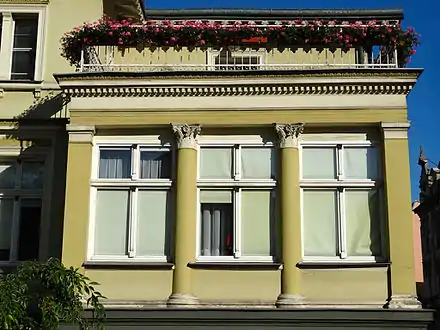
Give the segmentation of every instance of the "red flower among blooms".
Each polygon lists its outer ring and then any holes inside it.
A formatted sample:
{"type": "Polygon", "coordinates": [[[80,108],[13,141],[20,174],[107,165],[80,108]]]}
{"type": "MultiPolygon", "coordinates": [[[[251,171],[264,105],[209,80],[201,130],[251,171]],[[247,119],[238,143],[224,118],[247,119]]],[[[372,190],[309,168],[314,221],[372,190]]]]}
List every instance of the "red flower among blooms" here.
{"type": "Polygon", "coordinates": [[[419,44],[419,36],[411,26],[404,31],[399,24],[393,24],[373,20],[366,22],[357,21],[353,23],[334,20],[327,21],[316,18],[310,21],[299,18],[291,21],[282,21],[280,25],[271,25],[253,22],[243,22],[239,21],[229,22],[183,21],[174,23],[168,20],[160,22],[146,21],[141,24],[133,24],[132,20],[112,21],[106,16],[93,23],[87,23],[65,34],[62,40],[63,55],[75,66],[80,62],[82,46],[89,45],[112,45],[132,47],[140,43],[148,47],[160,47],[166,45],[177,47],[193,47],[197,46],[214,47],[234,45],[243,47],[243,40],[250,40],[254,38],[262,38],[267,39],[269,44],[261,47],[270,49],[280,45],[284,47],[303,45],[307,43],[311,45],[339,47],[346,49],[350,47],[359,46],[368,48],[374,45],[391,45],[396,47],[402,62],[407,62],[411,55],[416,53],[414,48],[419,44]]]}

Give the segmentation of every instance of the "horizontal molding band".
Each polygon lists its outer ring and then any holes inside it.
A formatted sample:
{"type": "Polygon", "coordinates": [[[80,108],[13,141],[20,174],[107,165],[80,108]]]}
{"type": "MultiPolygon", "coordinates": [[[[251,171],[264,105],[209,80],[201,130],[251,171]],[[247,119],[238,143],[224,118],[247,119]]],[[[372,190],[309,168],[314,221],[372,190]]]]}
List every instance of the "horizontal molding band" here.
{"type": "Polygon", "coordinates": [[[152,87],[138,86],[140,87],[110,86],[105,87],[101,86],[67,86],[63,88],[64,93],[72,97],[198,97],[221,96],[237,96],[284,95],[318,95],[322,94],[335,95],[407,95],[411,90],[413,86],[413,82],[367,84],[345,84],[336,80],[333,84],[291,84],[269,85],[265,84],[259,85],[243,85],[239,86],[233,85],[225,86],[212,85],[200,86],[162,86],[152,87]]]}

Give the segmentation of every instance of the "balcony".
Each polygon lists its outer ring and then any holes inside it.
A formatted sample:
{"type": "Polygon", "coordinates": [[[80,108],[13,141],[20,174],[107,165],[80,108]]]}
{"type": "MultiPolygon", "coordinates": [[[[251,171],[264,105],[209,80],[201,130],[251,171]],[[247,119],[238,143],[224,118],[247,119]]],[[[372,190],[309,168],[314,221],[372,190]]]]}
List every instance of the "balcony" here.
{"type": "Polygon", "coordinates": [[[267,71],[319,69],[330,68],[351,68],[355,69],[364,68],[380,69],[385,68],[399,68],[397,48],[388,46],[374,46],[367,50],[361,47],[354,47],[346,49],[323,47],[292,47],[283,49],[279,48],[274,49],[234,47],[224,47],[216,49],[198,47],[194,48],[182,47],[177,50],[171,47],[150,47],[139,50],[134,47],[106,46],[86,46],[81,51],[81,60],[77,71],[84,72],[147,72],[188,71],[192,72],[209,71],[252,71],[263,70],[267,71]]]}

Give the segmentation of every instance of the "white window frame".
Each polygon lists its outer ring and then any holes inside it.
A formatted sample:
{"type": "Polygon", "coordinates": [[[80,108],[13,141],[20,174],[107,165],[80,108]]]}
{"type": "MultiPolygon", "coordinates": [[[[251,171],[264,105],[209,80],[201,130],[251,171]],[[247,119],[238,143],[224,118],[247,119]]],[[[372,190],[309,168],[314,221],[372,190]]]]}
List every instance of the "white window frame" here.
{"type": "MultiPolygon", "coordinates": [[[[231,57],[243,57],[247,58],[250,57],[254,57],[259,59],[259,64],[250,64],[249,67],[257,67],[258,70],[262,70],[266,64],[266,52],[261,50],[257,50],[247,47],[245,51],[237,50],[231,50],[231,57]]],[[[221,50],[208,49],[207,54],[207,61],[208,67],[212,70],[216,70],[216,68],[232,66],[235,66],[235,64],[216,65],[215,60],[219,55],[220,57],[221,50]]],[[[224,70],[227,71],[234,71],[232,70],[224,70]]]]}
{"type": "MultiPolygon", "coordinates": [[[[261,137],[231,137],[228,139],[218,139],[207,136],[200,136],[197,153],[198,157],[197,182],[197,217],[196,262],[262,262],[273,263],[277,255],[267,256],[242,256],[241,251],[241,193],[243,189],[248,190],[266,190],[276,194],[277,180],[273,179],[241,179],[239,171],[241,167],[241,147],[260,147],[274,148],[275,154],[278,150],[273,142],[263,142],[261,137]],[[201,224],[202,226],[200,192],[202,190],[222,190],[231,191],[233,195],[233,256],[205,256],[201,255],[201,224]],[[233,169],[233,178],[229,179],[200,179],[200,149],[205,147],[225,147],[234,148],[233,169]]],[[[270,238],[274,240],[277,245],[277,234],[270,238]]],[[[275,222],[279,221],[276,217],[275,222]]]]}
{"type": "MultiPolygon", "coordinates": [[[[10,5],[8,4],[0,4],[0,17],[3,21],[3,26],[1,36],[0,64],[0,79],[11,80],[12,62],[15,26],[13,18],[14,15],[27,14],[38,14],[38,25],[36,49],[35,60],[35,66],[34,79],[31,81],[42,81],[43,77],[44,51],[47,16],[47,5],[25,4],[10,5]]],[[[18,81],[21,82],[25,82],[28,80],[18,81]]]]}
{"type": "MultiPolygon", "coordinates": [[[[92,169],[90,185],[90,199],[88,243],[87,254],[87,261],[93,262],[130,263],[168,262],[171,255],[171,250],[172,246],[167,246],[166,251],[164,256],[136,257],[135,253],[137,236],[137,221],[138,217],[137,212],[138,208],[137,201],[137,190],[142,189],[167,191],[172,195],[172,185],[175,178],[175,166],[176,162],[174,149],[170,143],[162,143],[157,136],[145,137],[127,137],[112,137],[111,138],[95,137],[93,144],[92,169]],[[128,247],[128,255],[123,256],[109,255],[102,255],[98,256],[94,255],[94,245],[96,214],[96,209],[97,193],[98,189],[119,190],[117,189],[130,190],[130,209],[128,223],[129,236],[127,241],[128,247]],[[100,148],[118,149],[126,147],[132,148],[132,159],[131,178],[125,179],[99,179],[100,148]],[[140,152],[145,150],[160,151],[167,151],[171,152],[171,177],[168,179],[143,179],[139,178],[140,152]]],[[[165,233],[171,236],[167,237],[172,241],[172,233],[165,233]]],[[[174,197],[170,197],[172,203],[174,197]]]]}
{"type": "Polygon", "coordinates": [[[302,262],[347,263],[364,263],[387,262],[385,213],[384,210],[383,170],[382,159],[382,148],[380,142],[359,139],[325,140],[325,138],[321,140],[299,140],[299,165],[300,188],[302,255],[302,262]],[[381,255],[377,256],[347,256],[346,245],[346,221],[344,212],[345,208],[345,197],[344,191],[345,187],[351,190],[368,190],[376,187],[379,197],[379,204],[381,248],[381,255]],[[338,203],[336,220],[338,223],[337,238],[336,240],[339,246],[339,256],[334,257],[320,256],[305,256],[304,213],[304,190],[323,190],[327,191],[334,190],[337,192],[337,203],[338,203]],[[343,147],[376,147],[378,160],[380,165],[378,174],[379,176],[378,180],[364,179],[347,179],[343,178],[343,147]],[[304,147],[332,147],[336,149],[336,161],[337,179],[303,179],[303,151],[304,147]],[[343,146],[339,150],[338,146],[343,146]]]}
{"type": "MultiPolygon", "coordinates": [[[[39,200],[41,205],[40,226],[40,230],[44,225],[44,200],[43,193],[46,182],[44,178],[47,174],[46,167],[46,158],[44,155],[14,156],[6,156],[0,155],[0,164],[3,165],[9,164],[12,166],[16,165],[15,180],[15,184],[14,188],[8,189],[3,189],[0,192],[0,199],[12,199],[14,203],[13,208],[13,213],[11,229],[10,253],[8,261],[0,261],[0,265],[2,265],[19,262],[18,258],[19,252],[19,239],[21,203],[25,200],[39,200]],[[21,188],[22,180],[22,169],[23,163],[33,163],[35,162],[41,163],[43,166],[44,172],[43,176],[42,189],[29,189],[21,188]]],[[[40,244],[39,248],[41,251],[41,232],[40,235],[40,244]]],[[[38,258],[40,258],[40,253],[38,253],[38,258]]]]}

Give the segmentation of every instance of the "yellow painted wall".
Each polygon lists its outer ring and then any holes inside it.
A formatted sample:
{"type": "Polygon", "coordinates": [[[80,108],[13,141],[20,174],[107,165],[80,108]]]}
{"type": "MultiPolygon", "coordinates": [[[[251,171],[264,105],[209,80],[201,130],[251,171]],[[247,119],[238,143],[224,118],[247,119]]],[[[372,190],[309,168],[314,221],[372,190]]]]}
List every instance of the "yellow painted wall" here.
{"type": "Polygon", "coordinates": [[[407,120],[407,114],[406,109],[396,110],[379,110],[375,109],[367,110],[283,110],[261,111],[249,110],[243,111],[205,110],[195,111],[181,111],[177,110],[163,111],[151,111],[126,109],[119,111],[93,111],[77,110],[71,109],[71,122],[76,124],[106,126],[111,125],[116,126],[163,125],[168,125],[171,123],[198,123],[204,125],[241,125],[272,124],[276,122],[287,123],[303,122],[308,124],[327,124],[331,123],[350,124],[366,124],[378,123],[381,121],[403,121],[407,120]]]}
{"type": "Polygon", "coordinates": [[[105,269],[101,270],[86,270],[85,275],[100,283],[96,288],[98,290],[111,301],[165,301],[171,293],[172,279],[172,271],[154,270],[124,270],[120,268],[112,270],[105,269]]]}
{"type": "Polygon", "coordinates": [[[86,22],[95,21],[103,16],[103,7],[102,0],[76,0],[72,1],[60,0],[51,0],[48,6],[48,15],[46,31],[45,53],[44,66],[44,81],[56,83],[53,77],[53,73],[67,73],[75,71],[61,55],[60,46],[60,40],[66,32],[70,31],[74,28],[86,22]]]}
{"type": "MultiPolygon", "coordinates": [[[[166,65],[177,64],[188,65],[207,64],[210,53],[199,48],[190,51],[187,47],[177,50],[173,48],[146,48],[140,51],[133,48],[120,48],[114,47],[112,51],[114,55],[112,64],[147,65],[151,65],[155,66],[155,70],[167,70],[166,65]]],[[[313,48],[309,50],[299,48],[294,51],[287,49],[281,50],[273,49],[269,51],[262,49],[258,50],[257,53],[263,55],[266,59],[266,64],[296,64],[300,69],[304,63],[304,68],[310,68],[310,64],[320,64],[320,68],[324,64],[355,64],[355,49],[345,52],[339,49],[332,52],[328,49],[320,50],[313,48]]],[[[111,58],[108,48],[100,46],[98,51],[101,63],[107,63],[111,58]]],[[[244,51],[238,50],[236,54],[241,54],[245,57],[251,53],[248,50],[244,51]]],[[[146,70],[140,66],[139,68],[131,67],[129,71],[146,70]]],[[[197,69],[197,65],[192,68],[189,67],[185,70],[197,69]]],[[[117,71],[117,68],[108,68],[108,69],[117,71]]]]}

